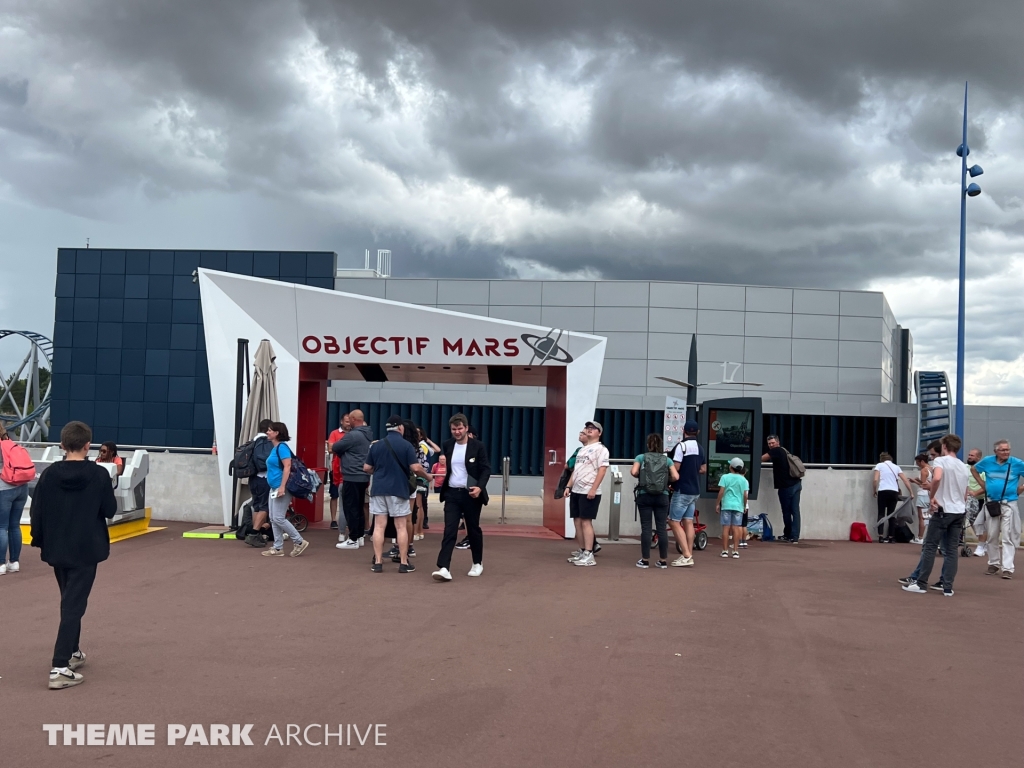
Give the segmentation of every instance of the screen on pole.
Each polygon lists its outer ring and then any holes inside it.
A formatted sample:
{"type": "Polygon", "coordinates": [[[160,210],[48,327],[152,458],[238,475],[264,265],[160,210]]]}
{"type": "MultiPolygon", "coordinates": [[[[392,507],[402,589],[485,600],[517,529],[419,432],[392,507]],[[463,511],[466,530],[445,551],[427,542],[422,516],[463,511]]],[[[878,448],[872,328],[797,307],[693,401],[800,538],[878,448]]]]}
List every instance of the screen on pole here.
{"type": "Polygon", "coordinates": [[[729,472],[729,460],[737,456],[744,461],[744,473],[749,479],[753,463],[753,432],[754,410],[711,408],[708,412],[708,446],[706,488],[707,492],[718,492],[718,480],[724,474],[729,472]]]}

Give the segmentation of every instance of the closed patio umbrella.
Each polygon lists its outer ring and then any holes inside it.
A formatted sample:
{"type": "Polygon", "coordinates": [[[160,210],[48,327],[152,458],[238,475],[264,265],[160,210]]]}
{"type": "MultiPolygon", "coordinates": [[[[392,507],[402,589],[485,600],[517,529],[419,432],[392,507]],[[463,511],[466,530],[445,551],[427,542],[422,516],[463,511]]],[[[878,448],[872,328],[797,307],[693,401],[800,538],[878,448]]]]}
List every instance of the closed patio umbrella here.
{"type": "Polygon", "coordinates": [[[254,371],[252,386],[247,402],[238,439],[240,444],[250,441],[258,432],[258,425],[264,418],[279,422],[280,418],[276,380],[276,356],[270,342],[265,339],[260,342],[254,357],[254,371]]]}

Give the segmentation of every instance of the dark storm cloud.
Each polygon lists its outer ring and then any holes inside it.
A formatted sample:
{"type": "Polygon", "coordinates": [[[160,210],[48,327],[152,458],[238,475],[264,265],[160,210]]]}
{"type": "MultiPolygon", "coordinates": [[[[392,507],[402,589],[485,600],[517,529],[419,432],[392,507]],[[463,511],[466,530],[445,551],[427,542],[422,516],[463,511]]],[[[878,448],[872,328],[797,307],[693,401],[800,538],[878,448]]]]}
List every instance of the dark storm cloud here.
{"type": "MultiPolygon", "coordinates": [[[[989,0],[970,7],[944,0],[766,3],[735,0],[600,2],[408,2],[256,0],[144,2],[9,2],[0,55],[0,175],[13,197],[89,217],[107,217],[104,199],[130,190],[157,201],[200,192],[252,193],[319,211],[324,233],[368,232],[395,251],[398,271],[503,275],[528,263],[556,273],[586,270],[610,276],[668,276],[781,284],[858,286],[880,275],[911,273],[924,255],[951,258],[956,235],[938,194],[955,179],[962,78],[973,80],[972,158],[988,153],[996,124],[1005,139],[1022,125],[1019,4],[989,0]]],[[[999,209],[981,208],[976,224],[1019,242],[1022,211],[1009,184],[987,175],[986,190],[999,209]]]]}

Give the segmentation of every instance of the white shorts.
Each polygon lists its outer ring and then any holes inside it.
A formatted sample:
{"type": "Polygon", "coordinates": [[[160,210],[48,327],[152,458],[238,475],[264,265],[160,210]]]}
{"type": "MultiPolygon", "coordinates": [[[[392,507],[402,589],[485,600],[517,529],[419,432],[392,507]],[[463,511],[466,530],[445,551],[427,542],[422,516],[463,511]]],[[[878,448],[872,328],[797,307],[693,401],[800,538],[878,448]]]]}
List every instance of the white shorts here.
{"type": "Polygon", "coordinates": [[[395,518],[407,516],[411,514],[409,499],[396,496],[370,496],[370,512],[374,515],[385,515],[395,518]]]}

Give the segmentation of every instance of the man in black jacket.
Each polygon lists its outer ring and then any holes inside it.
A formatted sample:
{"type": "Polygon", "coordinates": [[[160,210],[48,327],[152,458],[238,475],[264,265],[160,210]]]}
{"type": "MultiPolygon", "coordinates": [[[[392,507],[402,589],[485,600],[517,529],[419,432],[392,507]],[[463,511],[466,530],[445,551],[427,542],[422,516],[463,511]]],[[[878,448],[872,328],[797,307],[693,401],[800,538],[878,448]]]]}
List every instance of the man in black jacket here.
{"type": "Polygon", "coordinates": [[[791,477],[788,459],[789,453],[782,445],[777,435],[769,435],[767,439],[768,450],[762,457],[762,462],[772,461],[774,486],[778,493],[784,524],[783,536],[778,537],[778,542],[799,543],[801,527],[800,498],[802,487],[802,479],[791,477]]]}
{"type": "Polygon", "coordinates": [[[431,575],[435,581],[451,581],[450,565],[458,534],[460,518],[464,518],[473,561],[468,576],[475,577],[483,575],[482,556],[483,542],[480,520],[482,506],[488,503],[487,485],[491,472],[485,446],[481,441],[469,437],[469,424],[464,414],[457,413],[449,420],[452,438],[444,443],[443,450],[446,460],[446,474],[438,497],[444,504],[445,526],[441,548],[437,562],[438,570],[431,575]]]}
{"type": "Polygon", "coordinates": [[[51,465],[41,474],[33,496],[31,510],[31,546],[41,548],[41,559],[52,566],[61,592],[61,618],[53,655],[48,688],[61,689],[81,684],[85,678],[75,670],[85,665],[86,657],[79,647],[81,623],[96,574],[97,564],[109,558],[110,544],[106,521],[115,515],[116,507],[112,479],[106,470],[87,459],[92,436],[92,430],[83,422],[71,421],[61,430],[61,445],[65,453],[65,460],[51,465]]]}

